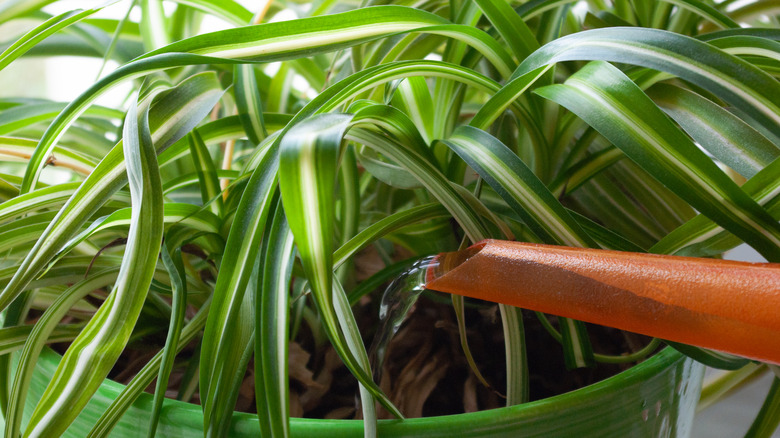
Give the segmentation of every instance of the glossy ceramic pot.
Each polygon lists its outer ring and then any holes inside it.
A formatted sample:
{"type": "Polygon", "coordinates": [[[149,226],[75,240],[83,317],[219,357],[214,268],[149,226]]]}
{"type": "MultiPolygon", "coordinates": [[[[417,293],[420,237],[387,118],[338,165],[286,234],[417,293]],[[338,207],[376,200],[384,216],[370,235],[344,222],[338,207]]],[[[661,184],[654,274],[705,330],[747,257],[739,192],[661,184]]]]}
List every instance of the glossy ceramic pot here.
{"type": "MultiPolygon", "coordinates": [[[[581,437],[686,437],[690,435],[696,404],[700,394],[703,366],[668,347],[648,360],[626,371],[596,384],[558,396],[521,405],[466,414],[405,420],[384,420],[379,423],[380,437],[581,437]]],[[[166,399],[157,433],[161,437],[202,437],[202,414],[200,406],[166,399]]],[[[333,420],[291,419],[292,436],[309,437],[331,436],[338,437],[362,437],[362,422],[355,420],[333,420]]],[[[92,400],[64,436],[84,438],[103,411],[124,386],[106,380],[92,400]]],[[[110,435],[117,437],[145,437],[152,401],[151,394],[143,394],[126,413],[110,435]]],[[[60,357],[47,348],[40,357],[27,400],[24,422],[28,422],[29,414],[53,374],[60,357]]],[[[252,414],[235,413],[230,437],[259,437],[258,418],[252,414]]]]}

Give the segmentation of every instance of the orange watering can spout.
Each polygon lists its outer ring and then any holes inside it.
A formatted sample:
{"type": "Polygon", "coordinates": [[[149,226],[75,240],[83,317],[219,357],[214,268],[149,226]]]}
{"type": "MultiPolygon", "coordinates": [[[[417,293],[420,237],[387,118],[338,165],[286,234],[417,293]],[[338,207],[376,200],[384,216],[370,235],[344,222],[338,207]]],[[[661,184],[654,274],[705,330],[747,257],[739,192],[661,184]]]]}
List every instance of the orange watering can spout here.
{"type": "Polygon", "coordinates": [[[493,240],[485,240],[463,251],[440,254],[427,273],[426,288],[514,306],[612,327],[673,341],[707,348],[780,365],[780,264],[755,263],[577,248],[493,240]]]}

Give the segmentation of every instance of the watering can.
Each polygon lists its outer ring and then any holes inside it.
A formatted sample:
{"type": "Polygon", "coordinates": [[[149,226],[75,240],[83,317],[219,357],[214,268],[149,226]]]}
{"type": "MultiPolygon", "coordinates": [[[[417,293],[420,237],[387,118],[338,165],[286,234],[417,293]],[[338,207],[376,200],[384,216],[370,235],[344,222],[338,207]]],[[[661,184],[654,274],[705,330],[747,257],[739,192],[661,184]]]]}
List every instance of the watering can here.
{"type": "Polygon", "coordinates": [[[715,350],[780,365],[780,264],[746,262],[567,247],[486,239],[462,251],[439,254],[426,273],[426,288],[524,308],[715,350]]]}

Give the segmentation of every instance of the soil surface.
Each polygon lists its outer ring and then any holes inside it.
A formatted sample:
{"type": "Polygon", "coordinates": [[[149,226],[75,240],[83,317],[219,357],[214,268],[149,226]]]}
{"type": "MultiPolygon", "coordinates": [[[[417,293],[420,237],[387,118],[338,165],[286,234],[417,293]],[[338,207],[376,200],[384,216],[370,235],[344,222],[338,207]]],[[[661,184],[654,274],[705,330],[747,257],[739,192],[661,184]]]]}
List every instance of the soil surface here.
{"type": "MultiPolygon", "coordinates": [[[[423,295],[389,345],[380,386],[407,418],[454,414],[496,408],[505,405],[506,370],[502,327],[498,305],[470,300],[466,310],[467,334],[471,351],[478,367],[491,387],[486,387],[478,381],[468,365],[460,343],[456,319],[448,296],[434,292],[423,295]]],[[[313,418],[354,418],[359,416],[355,409],[357,387],[355,380],[330,348],[318,355],[308,353],[310,346],[305,343],[294,348],[302,350],[301,359],[308,357],[306,375],[329,390],[325,393],[296,377],[291,366],[292,390],[292,415],[313,418]]],[[[625,370],[632,365],[597,364],[594,368],[566,370],[561,347],[542,326],[533,312],[524,311],[524,326],[526,333],[529,373],[530,400],[536,400],[564,393],[599,381],[625,370]]],[[[637,350],[649,342],[649,338],[605,327],[588,325],[589,332],[595,352],[616,355],[637,350]]],[[[372,333],[378,324],[375,316],[378,312],[373,302],[364,302],[357,313],[364,333],[372,333]]],[[[392,418],[388,413],[380,409],[379,418],[392,418]]],[[[371,339],[364,339],[369,346],[371,339]]]]}

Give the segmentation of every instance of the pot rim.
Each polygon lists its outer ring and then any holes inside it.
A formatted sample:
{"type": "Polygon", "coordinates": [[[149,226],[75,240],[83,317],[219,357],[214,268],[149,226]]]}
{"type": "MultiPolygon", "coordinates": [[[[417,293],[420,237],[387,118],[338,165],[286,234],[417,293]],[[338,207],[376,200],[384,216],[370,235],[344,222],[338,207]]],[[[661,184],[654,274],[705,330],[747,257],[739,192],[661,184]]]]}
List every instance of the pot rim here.
{"type": "MultiPolygon", "coordinates": [[[[646,360],[624,371],[596,383],[559,395],[523,404],[468,413],[400,420],[379,420],[378,428],[382,435],[405,435],[419,433],[431,436],[429,432],[447,430],[442,436],[452,436],[453,431],[463,432],[467,430],[487,432],[494,431],[552,412],[561,412],[568,408],[581,405],[586,400],[645,382],[658,375],[664,370],[682,361],[693,361],[672,348],[667,347],[646,360]]],[[[160,416],[160,426],[166,423],[188,430],[202,429],[203,414],[200,405],[166,398],[160,416]]],[[[363,420],[312,419],[292,417],[289,421],[292,435],[318,433],[362,433],[363,420]]],[[[256,436],[259,431],[257,414],[234,412],[230,435],[256,436]]],[[[99,416],[125,385],[106,379],[86,409],[94,404],[99,416]]],[[[47,347],[40,356],[38,371],[51,374],[62,356],[47,347]]],[[[142,393],[120,421],[124,422],[131,410],[148,411],[152,405],[153,394],[142,393]]]]}

